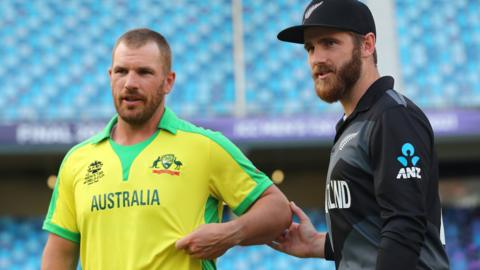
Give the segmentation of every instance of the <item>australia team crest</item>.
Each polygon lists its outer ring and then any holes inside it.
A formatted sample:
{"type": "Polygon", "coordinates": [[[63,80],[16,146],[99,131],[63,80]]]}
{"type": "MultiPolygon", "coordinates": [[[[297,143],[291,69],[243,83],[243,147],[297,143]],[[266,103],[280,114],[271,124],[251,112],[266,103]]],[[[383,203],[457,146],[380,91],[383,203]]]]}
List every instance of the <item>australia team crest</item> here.
{"type": "Polygon", "coordinates": [[[164,154],[166,155],[158,156],[153,162],[150,168],[154,169],[151,171],[156,174],[168,174],[176,176],[180,176],[180,171],[183,164],[174,154],[164,154]]]}

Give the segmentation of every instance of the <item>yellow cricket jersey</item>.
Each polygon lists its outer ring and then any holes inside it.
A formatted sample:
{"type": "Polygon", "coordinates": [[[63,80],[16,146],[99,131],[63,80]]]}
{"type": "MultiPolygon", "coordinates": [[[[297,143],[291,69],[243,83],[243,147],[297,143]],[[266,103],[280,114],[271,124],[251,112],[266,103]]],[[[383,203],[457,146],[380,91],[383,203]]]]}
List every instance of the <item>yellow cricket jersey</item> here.
{"type": "Polygon", "coordinates": [[[197,127],[178,118],[167,107],[158,126],[158,131],[147,141],[131,146],[121,146],[110,140],[110,131],[117,121],[117,117],[113,118],[102,132],[72,148],[63,160],[43,229],[80,244],[80,259],[83,270],[157,269],[178,270],[216,269],[214,261],[193,259],[183,251],[176,250],[174,243],[204,223],[221,222],[223,201],[240,216],[272,183],[262,172],[258,171],[236,146],[219,133],[197,127]]]}

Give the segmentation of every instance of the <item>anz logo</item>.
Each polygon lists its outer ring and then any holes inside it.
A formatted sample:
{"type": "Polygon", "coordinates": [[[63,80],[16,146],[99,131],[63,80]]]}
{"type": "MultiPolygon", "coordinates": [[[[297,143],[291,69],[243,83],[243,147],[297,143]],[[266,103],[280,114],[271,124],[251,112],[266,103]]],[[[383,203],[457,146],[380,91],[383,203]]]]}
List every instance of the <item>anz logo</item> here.
{"type": "Polygon", "coordinates": [[[399,169],[396,179],[411,179],[413,178],[417,179],[421,179],[421,169],[416,166],[421,159],[415,155],[415,149],[413,145],[409,143],[405,143],[402,147],[402,155],[397,157],[397,161],[400,162],[403,167],[399,169]]]}

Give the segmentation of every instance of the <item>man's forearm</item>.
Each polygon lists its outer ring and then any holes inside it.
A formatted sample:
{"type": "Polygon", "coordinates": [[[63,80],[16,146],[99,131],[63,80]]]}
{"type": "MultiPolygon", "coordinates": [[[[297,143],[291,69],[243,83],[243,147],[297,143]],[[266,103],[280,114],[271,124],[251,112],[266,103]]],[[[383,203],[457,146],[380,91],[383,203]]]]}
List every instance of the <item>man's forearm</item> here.
{"type": "Polygon", "coordinates": [[[50,234],[45,247],[42,259],[42,263],[41,270],[75,270],[77,266],[79,246],[71,241],[64,239],[54,234],[50,234]]]}
{"type": "Polygon", "coordinates": [[[246,213],[240,217],[232,221],[232,227],[238,232],[239,242],[240,245],[252,245],[269,243],[281,234],[284,230],[288,228],[291,223],[292,215],[287,198],[283,194],[276,186],[272,186],[264,192],[264,193],[246,213]]]}

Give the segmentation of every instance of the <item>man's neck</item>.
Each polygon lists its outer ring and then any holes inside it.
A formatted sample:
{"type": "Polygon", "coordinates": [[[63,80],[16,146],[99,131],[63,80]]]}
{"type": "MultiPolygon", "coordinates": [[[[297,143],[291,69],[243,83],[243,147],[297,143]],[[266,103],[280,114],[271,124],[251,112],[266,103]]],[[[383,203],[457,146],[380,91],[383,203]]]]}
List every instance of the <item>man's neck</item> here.
{"type": "Polygon", "coordinates": [[[365,94],[368,89],[380,76],[378,71],[376,67],[367,68],[363,69],[362,74],[357,82],[352,88],[349,95],[340,100],[341,103],[344,109],[345,116],[347,117],[353,112],[361,98],[365,94]]]}
{"type": "Polygon", "coordinates": [[[152,136],[158,129],[158,125],[164,112],[163,108],[156,113],[145,123],[138,125],[133,125],[124,121],[119,115],[117,124],[112,130],[111,138],[117,143],[121,145],[132,145],[146,140],[152,136]]]}

